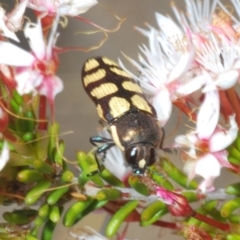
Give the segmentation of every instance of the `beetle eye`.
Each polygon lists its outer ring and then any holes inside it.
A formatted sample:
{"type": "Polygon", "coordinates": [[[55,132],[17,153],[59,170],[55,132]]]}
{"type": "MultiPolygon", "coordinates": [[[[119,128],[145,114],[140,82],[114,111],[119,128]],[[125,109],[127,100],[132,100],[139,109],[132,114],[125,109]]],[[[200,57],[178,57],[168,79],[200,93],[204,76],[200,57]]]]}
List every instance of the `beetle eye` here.
{"type": "Polygon", "coordinates": [[[132,147],[128,149],[127,150],[125,154],[126,160],[130,165],[136,165],[137,161],[138,149],[136,147],[132,147]]]}
{"type": "Polygon", "coordinates": [[[155,150],[156,149],[152,148],[150,149],[150,153],[148,165],[150,166],[154,164],[156,160],[156,157],[155,150]]]}

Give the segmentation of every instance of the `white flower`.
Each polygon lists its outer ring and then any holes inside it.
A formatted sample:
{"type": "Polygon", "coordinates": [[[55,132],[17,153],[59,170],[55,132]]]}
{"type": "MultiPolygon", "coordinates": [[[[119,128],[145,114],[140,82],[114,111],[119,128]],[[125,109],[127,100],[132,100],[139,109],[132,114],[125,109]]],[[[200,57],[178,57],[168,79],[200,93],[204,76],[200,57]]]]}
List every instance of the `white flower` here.
{"type": "Polygon", "coordinates": [[[28,6],[33,9],[43,13],[45,15],[50,15],[50,16],[58,14],[61,15],[72,16],[76,16],[80,14],[84,13],[87,11],[96,4],[97,4],[97,0],[29,0],[28,6]]]}
{"type": "Polygon", "coordinates": [[[201,133],[190,133],[186,135],[180,135],[175,138],[176,146],[181,148],[190,149],[187,151],[183,151],[182,157],[185,162],[184,170],[188,175],[189,180],[191,180],[196,176],[194,175],[198,175],[204,178],[199,187],[203,192],[210,191],[214,191],[213,180],[220,175],[220,171],[222,167],[226,167],[233,170],[236,170],[235,167],[230,164],[227,159],[227,152],[224,150],[236,139],[238,131],[238,127],[235,121],[235,117],[233,115],[230,119],[230,128],[227,130],[219,126],[215,130],[208,138],[206,137],[203,138],[201,133]]]}
{"type": "MultiPolygon", "coordinates": [[[[190,39],[188,39],[184,42],[178,41],[179,39],[174,36],[175,32],[172,32],[172,38],[170,38],[170,32],[164,30],[161,34],[152,28],[150,32],[144,31],[144,34],[148,36],[149,40],[149,49],[145,46],[140,48],[145,57],[139,56],[140,64],[130,58],[131,63],[140,71],[141,76],[133,76],[138,80],[146,95],[149,96],[149,100],[153,105],[157,113],[158,120],[160,121],[163,127],[171,115],[172,103],[178,99],[187,96],[202,87],[206,80],[202,76],[198,77],[190,68],[192,67],[195,54],[195,48],[190,39]]],[[[173,23],[171,19],[161,16],[163,21],[164,29],[177,29],[177,26],[171,27],[173,23]]],[[[158,13],[158,22],[160,21],[160,17],[158,13]]],[[[124,68],[123,63],[119,64],[124,68]]],[[[180,34],[180,28],[177,34],[180,34]]]]}
{"type": "Polygon", "coordinates": [[[36,24],[28,22],[25,27],[24,32],[25,36],[29,39],[29,44],[31,48],[32,54],[26,51],[9,42],[0,41],[0,64],[3,64],[15,67],[15,75],[14,77],[17,83],[17,90],[21,95],[31,93],[29,92],[38,93],[47,96],[50,101],[54,101],[53,100],[56,94],[62,91],[63,87],[62,80],[55,75],[57,64],[56,54],[54,51],[54,45],[57,37],[56,30],[58,21],[57,17],[52,27],[52,30],[47,43],[45,41],[43,37],[42,29],[40,20],[39,18],[36,24]]]}
{"type": "Polygon", "coordinates": [[[237,82],[239,78],[239,71],[240,53],[237,48],[237,45],[233,42],[226,39],[219,40],[215,35],[211,34],[211,38],[206,41],[202,46],[197,53],[196,61],[200,64],[200,66],[204,71],[208,71],[209,75],[212,79],[211,83],[204,88],[204,92],[212,88],[213,84],[221,90],[225,90],[230,88],[234,86],[237,82]]]}
{"type": "Polygon", "coordinates": [[[27,0],[24,0],[24,1],[16,6],[11,12],[6,15],[5,16],[5,11],[1,6],[0,9],[0,30],[2,35],[6,37],[10,38],[18,42],[19,42],[19,40],[14,32],[15,32],[21,29],[22,27],[23,19],[27,3],[27,0]]]}
{"type": "Polygon", "coordinates": [[[185,32],[186,30],[187,29],[191,29],[193,33],[198,33],[209,32],[210,29],[209,26],[210,23],[214,14],[218,0],[207,0],[199,1],[185,0],[186,6],[186,15],[179,11],[174,4],[172,4],[172,8],[180,26],[182,27],[185,32]]]}

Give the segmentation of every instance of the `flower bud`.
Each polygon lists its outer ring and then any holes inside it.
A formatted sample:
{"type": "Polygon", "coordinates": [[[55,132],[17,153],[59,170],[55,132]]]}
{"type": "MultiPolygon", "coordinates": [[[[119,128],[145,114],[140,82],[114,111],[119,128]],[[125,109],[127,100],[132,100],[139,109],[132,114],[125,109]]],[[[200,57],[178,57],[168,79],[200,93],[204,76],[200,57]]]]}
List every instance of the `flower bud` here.
{"type": "Polygon", "coordinates": [[[179,194],[172,192],[160,187],[156,187],[156,194],[159,198],[160,200],[166,204],[169,211],[173,216],[180,216],[185,217],[193,215],[194,212],[185,197],[179,194]]]}
{"type": "Polygon", "coordinates": [[[193,211],[186,198],[179,194],[173,193],[174,195],[174,200],[172,204],[171,205],[167,205],[169,211],[173,216],[177,216],[186,217],[193,215],[194,211],[193,211]]]}

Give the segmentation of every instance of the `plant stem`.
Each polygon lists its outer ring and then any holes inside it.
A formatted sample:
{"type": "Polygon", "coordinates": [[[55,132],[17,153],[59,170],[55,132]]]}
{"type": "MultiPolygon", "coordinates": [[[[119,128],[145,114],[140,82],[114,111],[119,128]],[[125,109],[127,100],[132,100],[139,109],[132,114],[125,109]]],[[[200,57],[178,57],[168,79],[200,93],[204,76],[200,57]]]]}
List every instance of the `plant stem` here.
{"type": "MultiPolygon", "coordinates": [[[[46,120],[46,107],[47,101],[45,96],[41,95],[40,94],[39,109],[39,119],[42,120],[46,120]]],[[[44,121],[40,121],[38,125],[38,129],[41,130],[47,130],[47,120],[46,122],[44,121]]]]}
{"type": "Polygon", "coordinates": [[[233,108],[236,115],[236,121],[238,125],[239,128],[240,126],[240,104],[238,96],[234,88],[231,88],[226,91],[226,92],[229,100],[233,108]]]}
{"type": "Polygon", "coordinates": [[[153,225],[166,228],[173,229],[177,229],[178,227],[176,223],[169,222],[158,220],[160,221],[158,221],[154,223],[153,224],[153,225]]]}
{"type": "Polygon", "coordinates": [[[196,115],[190,107],[185,104],[182,100],[178,100],[172,103],[177,107],[184,113],[188,116],[191,121],[196,121],[196,115]]]}
{"type": "Polygon", "coordinates": [[[195,212],[195,213],[192,217],[210,225],[222,230],[223,231],[229,231],[230,229],[230,228],[229,224],[222,223],[215,220],[199,213],[197,212],[195,212]]]}
{"type": "Polygon", "coordinates": [[[228,121],[229,116],[233,115],[234,113],[233,107],[232,106],[227,95],[226,91],[224,91],[220,90],[219,92],[221,107],[221,111],[226,121],[227,119],[228,121]]]}

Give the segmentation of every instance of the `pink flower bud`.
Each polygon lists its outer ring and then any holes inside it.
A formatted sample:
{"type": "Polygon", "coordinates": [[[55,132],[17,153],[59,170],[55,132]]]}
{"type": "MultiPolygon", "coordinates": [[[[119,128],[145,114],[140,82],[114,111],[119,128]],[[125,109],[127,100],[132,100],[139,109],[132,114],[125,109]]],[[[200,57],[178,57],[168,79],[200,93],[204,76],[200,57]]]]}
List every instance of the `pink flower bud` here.
{"type": "Polygon", "coordinates": [[[173,203],[171,205],[167,205],[169,212],[174,216],[188,217],[192,215],[193,215],[194,212],[188,202],[186,198],[179,194],[173,193],[174,195],[173,203]]]}
{"type": "Polygon", "coordinates": [[[167,206],[170,213],[174,216],[180,216],[185,217],[193,215],[194,212],[188,202],[186,198],[181,195],[167,190],[161,187],[156,187],[156,194],[159,198],[160,201],[164,202],[167,206]]]}

